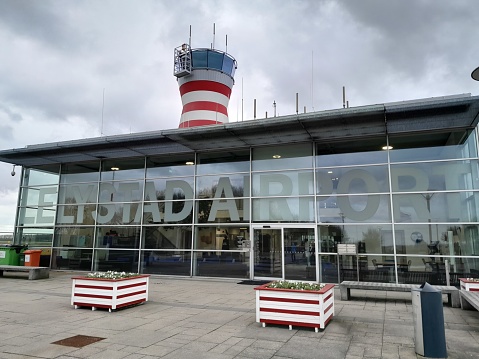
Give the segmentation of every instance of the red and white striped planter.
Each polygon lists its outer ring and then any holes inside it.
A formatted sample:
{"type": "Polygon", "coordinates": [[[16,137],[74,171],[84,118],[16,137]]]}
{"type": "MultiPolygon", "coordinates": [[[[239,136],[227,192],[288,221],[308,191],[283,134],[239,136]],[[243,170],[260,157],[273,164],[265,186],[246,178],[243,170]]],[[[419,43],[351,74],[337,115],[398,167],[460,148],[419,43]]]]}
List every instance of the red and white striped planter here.
{"type": "Polygon", "coordinates": [[[76,309],[79,307],[91,307],[93,311],[98,308],[106,308],[110,311],[123,307],[142,303],[148,300],[148,295],[149,275],[140,275],[132,277],[117,279],[94,278],[82,277],[72,277],[72,288],[71,303],[76,309]]]}
{"type": "Polygon", "coordinates": [[[315,328],[315,333],[320,329],[324,329],[334,315],[334,284],[326,284],[320,291],[298,290],[290,289],[268,288],[269,283],[255,288],[256,292],[256,322],[261,323],[264,327],[268,324],[288,325],[291,331],[293,326],[310,327],[315,328]]]}
{"type": "Polygon", "coordinates": [[[479,282],[477,281],[468,280],[467,278],[460,278],[460,286],[462,290],[469,291],[479,291],[479,282]]]}

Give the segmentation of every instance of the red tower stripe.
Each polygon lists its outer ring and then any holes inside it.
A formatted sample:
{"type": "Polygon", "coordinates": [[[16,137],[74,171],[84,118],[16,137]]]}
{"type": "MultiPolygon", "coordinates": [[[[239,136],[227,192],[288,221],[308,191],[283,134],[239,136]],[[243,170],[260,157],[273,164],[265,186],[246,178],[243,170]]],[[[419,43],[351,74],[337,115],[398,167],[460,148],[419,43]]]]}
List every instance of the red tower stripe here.
{"type": "Polygon", "coordinates": [[[184,105],[183,108],[182,114],[187,112],[199,110],[204,110],[218,112],[223,114],[227,116],[228,115],[226,107],[218,103],[206,101],[196,101],[184,105]]]}
{"type": "Polygon", "coordinates": [[[194,120],[188,120],[180,123],[179,128],[186,128],[200,126],[211,125],[218,124],[222,124],[223,122],[206,119],[196,119],[194,120]]]}
{"type": "Polygon", "coordinates": [[[223,84],[217,82],[204,80],[195,81],[187,82],[180,86],[180,93],[182,97],[186,93],[194,91],[211,91],[215,92],[220,93],[230,98],[231,92],[231,88],[223,84]]]}

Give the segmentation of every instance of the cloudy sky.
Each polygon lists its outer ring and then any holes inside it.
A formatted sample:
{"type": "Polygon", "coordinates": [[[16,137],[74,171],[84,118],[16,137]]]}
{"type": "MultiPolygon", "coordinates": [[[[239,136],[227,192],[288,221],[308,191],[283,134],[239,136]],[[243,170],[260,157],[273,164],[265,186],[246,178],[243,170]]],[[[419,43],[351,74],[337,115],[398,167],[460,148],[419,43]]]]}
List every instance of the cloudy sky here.
{"type": "MultiPolygon", "coordinates": [[[[155,0],[0,0],[0,150],[23,147],[27,145],[102,136],[177,128],[182,108],[173,68],[173,49],[188,41],[190,24],[192,26],[192,48],[211,47],[230,53],[239,62],[229,109],[230,122],[252,120],[254,98],[257,102],[257,118],[272,117],[274,100],[278,116],[295,113],[295,94],[299,92],[299,107],[310,112],[342,107],[342,87],[346,86],[346,95],[350,107],[464,93],[479,94],[479,83],[471,79],[470,74],[479,64],[479,50],[477,20],[477,2],[473,0],[310,0],[155,0]],[[217,32],[213,38],[213,23],[217,32]]],[[[10,176],[13,166],[0,162],[0,232],[13,230],[20,169],[15,177],[10,176]]]]}

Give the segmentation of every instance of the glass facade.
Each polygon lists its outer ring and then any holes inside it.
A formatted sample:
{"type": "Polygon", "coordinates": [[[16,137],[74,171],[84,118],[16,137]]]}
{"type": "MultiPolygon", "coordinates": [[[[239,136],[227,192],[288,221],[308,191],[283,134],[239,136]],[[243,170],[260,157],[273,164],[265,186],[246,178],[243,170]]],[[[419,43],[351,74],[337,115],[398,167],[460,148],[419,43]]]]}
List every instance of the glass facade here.
{"type": "Polygon", "coordinates": [[[413,135],[377,136],[358,141],[331,141],[311,142],[162,156],[150,156],[69,164],[39,168],[24,168],[19,198],[15,236],[18,243],[42,249],[42,262],[54,269],[87,270],[121,270],[163,275],[306,280],[336,283],[346,279],[384,282],[445,284],[446,271],[450,272],[451,283],[456,285],[460,277],[474,277],[479,275],[479,181],[477,133],[471,130],[413,135]],[[355,244],[357,256],[338,254],[338,244],[355,244]]]}

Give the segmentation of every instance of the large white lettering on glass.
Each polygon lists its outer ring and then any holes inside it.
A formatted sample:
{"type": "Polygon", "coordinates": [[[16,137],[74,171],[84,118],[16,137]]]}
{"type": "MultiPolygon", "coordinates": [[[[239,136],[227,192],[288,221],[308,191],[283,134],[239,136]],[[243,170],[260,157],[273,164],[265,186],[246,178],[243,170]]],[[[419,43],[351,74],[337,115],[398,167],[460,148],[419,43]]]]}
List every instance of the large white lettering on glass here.
{"type": "MultiPolygon", "coordinates": [[[[98,189],[96,184],[85,184],[71,185],[60,193],[60,197],[56,220],[60,224],[83,224],[94,219],[99,225],[111,221],[119,207],[123,210],[121,221],[129,224],[134,217],[134,223],[139,223],[142,215],[146,215],[155,223],[174,223],[183,221],[192,215],[194,194],[191,184],[184,179],[167,180],[162,192],[156,190],[154,181],[146,181],[145,186],[145,201],[143,205],[131,205],[141,188],[139,182],[119,183],[116,187],[108,183],[102,183],[100,189],[100,203],[98,211],[85,210],[87,203],[91,209],[98,189]]],[[[256,203],[254,219],[264,221],[276,220],[293,221],[298,217],[310,220],[314,211],[311,200],[314,184],[312,171],[300,172],[258,174],[254,183],[253,194],[259,199],[256,203]]],[[[393,192],[405,193],[394,197],[393,204],[394,213],[398,216],[405,212],[415,212],[415,217],[420,221],[431,220],[427,202],[420,193],[433,191],[430,187],[431,177],[442,178],[443,187],[438,190],[449,190],[468,189],[473,187],[472,180],[476,175],[472,174],[471,165],[464,163],[449,163],[434,165],[429,172],[415,166],[391,167],[391,184],[393,192]]],[[[320,171],[316,172],[316,182],[317,194],[326,198],[337,194],[336,200],[338,209],[345,217],[355,221],[364,221],[374,217],[380,209],[380,193],[386,191],[384,184],[386,177],[376,178],[368,169],[352,169],[343,173],[339,178],[332,178],[330,174],[320,171]],[[354,205],[353,194],[363,193],[360,206],[354,205]]],[[[207,219],[208,223],[226,218],[233,222],[250,219],[249,198],[235,199],[233,186],[228,175],[218,178],[207,219]]],[[[38,208],[33,215],[25,216],[24,223],[33,224],[53,223],[54,217],[51,213],[54,202],[46,200],[56,194],[57,187],[42,187],[38,193],[38,208]]],[[[445,193],[443,196],[448,205],[444,209],[446,218],[456,218],[461,211],[461,193],[445,193]]],[[[243,184],[243,192],[247,198],[250,191],[249,184],[250,176],[244,176],[243,184]]]]}

